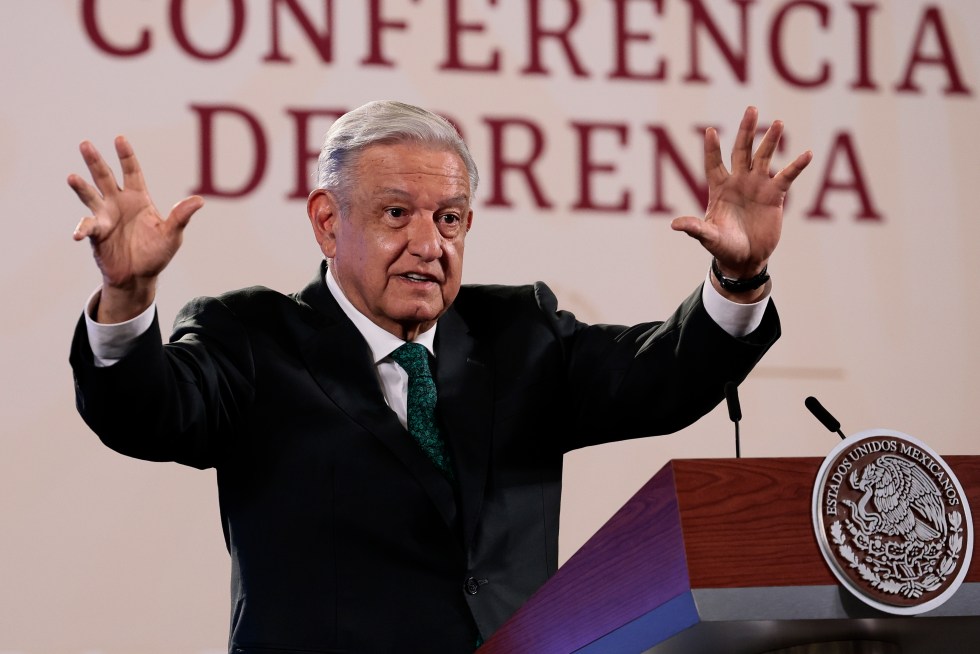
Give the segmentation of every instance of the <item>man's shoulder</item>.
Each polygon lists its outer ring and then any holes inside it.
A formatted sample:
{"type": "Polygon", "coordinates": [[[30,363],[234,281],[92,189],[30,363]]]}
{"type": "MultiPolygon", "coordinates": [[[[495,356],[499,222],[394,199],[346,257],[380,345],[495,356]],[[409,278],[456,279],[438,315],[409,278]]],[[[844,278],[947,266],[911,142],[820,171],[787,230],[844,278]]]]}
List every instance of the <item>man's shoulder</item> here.
{"type": "Polygon", "coordinates": [[[287,295],[264,286],[251,286],[225,292],[215,296],[198,296],[187,302],[181,310],[181,313],[196,313],[215,305],[221,305],[237,312],[250,313],[280,304],[296,303],[295,295],[287,295]]]}
{"type": "Polygon", "coordinates": [[[558,312],[556,299],[548,286],[541,281],[524,285],[493,285],[489,284],[463,285],[453,305],[453,310],[472,326],[479,325],[485,330],[509,329],[521,323],[534,322],[546,323],[552,321],[558,312]]]}
{"type": "Polygon", "coordinates": [[[458,308],[462,307],[467,310],[492,309],[519,309],[523,308],[532,309],[551,303],[554,299],[554,295],[548,286],[543,282],[538,281],[533,283],[521,285],[475,284],[462,285],[454,304],[458,308]]]}
{"type": "Polygon", "coordinates": [[[315,315],[311,308],[301,301],[299,293],[287,294],[262,286],[251,286],[226,292],[216,296],[201,296],[191,300],[178,312],[175,327],[184,322],[206,323],[229,317],[246,324],[263,323],[273,323],[284,319],[294,320],[305,315],[315,315]]]}

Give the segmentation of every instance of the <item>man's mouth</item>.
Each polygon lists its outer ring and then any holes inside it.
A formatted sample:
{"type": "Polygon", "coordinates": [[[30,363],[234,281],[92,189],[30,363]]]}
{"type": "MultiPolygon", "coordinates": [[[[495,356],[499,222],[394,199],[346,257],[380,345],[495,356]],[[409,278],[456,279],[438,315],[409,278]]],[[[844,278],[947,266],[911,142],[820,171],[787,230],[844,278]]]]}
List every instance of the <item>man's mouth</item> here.
{"type": "Polygon", "coordinates": [[[417,282],[435,282],[437,281],[433,276],[419,273],[409,272],[410,273],[405,273],[400,276],[410,281],[417,282]]]}

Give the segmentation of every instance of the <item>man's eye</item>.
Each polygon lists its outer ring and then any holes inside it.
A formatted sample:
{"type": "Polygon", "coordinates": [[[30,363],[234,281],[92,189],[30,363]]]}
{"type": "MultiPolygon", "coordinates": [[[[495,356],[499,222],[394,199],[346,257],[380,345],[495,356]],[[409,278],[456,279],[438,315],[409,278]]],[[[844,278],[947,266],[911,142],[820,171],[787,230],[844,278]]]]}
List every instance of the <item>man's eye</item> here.
{"type": "Polygon", "coordinates": [[[439,218],[443,223],[452,224],[458,223],[460,221],[460,217],[456,214],[453,214],[444,214],[439,218]]]}
{"type": "Polygon", "coordinates": [[[404,208],[396,207],[391,207],[385,210],[388,215],[394,218],[399,218],[404,217],[407,213],[404,208]]]}

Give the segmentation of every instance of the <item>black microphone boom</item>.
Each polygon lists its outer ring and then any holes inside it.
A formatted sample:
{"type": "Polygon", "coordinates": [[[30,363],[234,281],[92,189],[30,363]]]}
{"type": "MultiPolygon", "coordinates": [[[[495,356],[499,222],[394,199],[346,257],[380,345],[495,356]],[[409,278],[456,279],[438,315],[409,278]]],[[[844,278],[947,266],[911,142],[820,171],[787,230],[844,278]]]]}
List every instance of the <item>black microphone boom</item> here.
{"type": "Polygon", "coordinates": [[[730,419],[734,422],[738,422],[742,417],[736,384],[732,382],[725,383],[724,391],[730,419]]]}
{"type": "Polygon", "coordinates": [[[831,432],[835,432],[839,435],[841,439],[845,439],[846,437],[841,430],[840,422],[831,415],[814,396],[810,396],[805,399],[805,405],[810,412],[831,432]]]}
{"type": "Polygon", "coordinates": [[[737,385],[733,382],[727,382],[724,387],[724,391],[730,419],[732,420],[735,426],[736,448],[736,458],[740,458],[740,437],[739,422],[742,416],[737,391],[737,385]]]}

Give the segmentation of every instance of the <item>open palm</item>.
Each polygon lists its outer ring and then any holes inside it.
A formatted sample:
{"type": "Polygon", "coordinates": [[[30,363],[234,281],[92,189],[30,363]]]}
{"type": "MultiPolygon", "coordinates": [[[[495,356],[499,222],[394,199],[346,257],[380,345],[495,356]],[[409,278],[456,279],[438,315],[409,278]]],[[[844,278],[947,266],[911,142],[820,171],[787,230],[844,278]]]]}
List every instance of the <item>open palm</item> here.
{"type": "Polygon", "coordinates": [[[703,220],[689,215],[672,221],[672,227],[697,239],[716,259],[724,274],[737,278],[753,277],[765,267],[780,238],[785,195],[793,182],[813,158],[810,150],[803,153],[775,175],[770,174],[770,163],[783,131],[782,121],[774,121],[753,156],[752,145],[758,122],[758,112],[753,106],[745,110],[733,147],[730,173],[722,159],[717,131],[712,128],[706,130],[704,142],[704,162],[709,191],[708,206],[703,220]]]}
{"type": "Polygon", "coordinates": [[[94,257],[103,277],[104,288],[141,295],[143,305],[147,294],[152,296],[156,278],[170,262],[180,246],[184,229],[193,213],[203,205],[203,199],[198,196],[188,197],[175,205],[166,219],[162,218],[151,199],[133,149],[126,139],[121,136],[116,138],[115,145],[123,176],[123,186],[119,186],[111,170],[94,146],[87,140],[80,145],[80,151],[91,175],[94,186],[78,175],[69,175],[68,183],[92,214],[81,219],[74,233],[75,240],[90,239],[94,257]]]}

